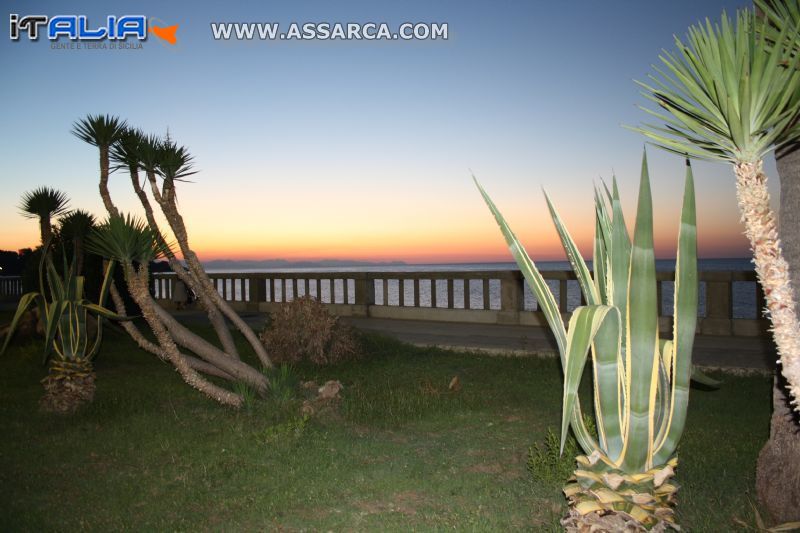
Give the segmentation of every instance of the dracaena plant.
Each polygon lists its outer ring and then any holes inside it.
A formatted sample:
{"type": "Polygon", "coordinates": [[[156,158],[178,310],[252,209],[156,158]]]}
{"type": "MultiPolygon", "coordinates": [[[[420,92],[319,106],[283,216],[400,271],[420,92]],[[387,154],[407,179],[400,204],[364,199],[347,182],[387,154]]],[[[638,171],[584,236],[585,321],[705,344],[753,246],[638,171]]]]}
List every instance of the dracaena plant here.
{"type": "Polygon", "coordinates": [[[48,376],[42,381],[46,392],[40,403],[43,409],[58,412],[70,412],[93,399],[95,388],[95,377],[92,364],[102,342],[102,318],[123,319],[104,306],[115,263],[111,262],[106,265],[99,301],[96,305],[84,297],[84,277],[76,274],[76,259],[69,263],[62,248],[63,274],[57,271],[50,250],[51,237],[45,244],[39,270],[39,291],[23,294],[0,352],[5,352],[16,329],[29,307],[36,305],[40,319],[44,326],[44,364],[49,364],[48,376]]]}
{"type": "Polygon", "coordinates": [[[616,181],[610,191],[595,191],[596,231],[593,254],[594,272],[590,271],[548,196],[549,210],[567,256],[575,272],[587,305],[576,308],[565,327],[555,298],[537,268],[483,188],[475,182],[497,222],[556,339],[564,374],[561,450],[571,427],[582,450],[574,475],[564,489],[570,504],[569,514],[562,522],[569,531],[585,531],[584,527],[598,526],[604,531],[655,529],[662,530],[675,524],[673,510],[676,485],[670,481],[677,463],[676,449],[685,425],[692,368],[691,357],[696,324],[698,292],[694,185],[691,169],[687,164],[675,275],[675,307],[672,339],[659,339],[659,331],[651,192],[645,156],[643,160],[635,230],[632,244],[625,225],[616,181]],[[595,436],[585,425],[578,396],[579,385],[589,357],[594,385],[593,403],[597,431],[595,436]]]}
{"type": "Polygon", "coordinates": [[[759,2],[766,16],[759,18],[752,9],[738,11],[734,22],[724,13],[719,24],[708,22],[690,28],[686,40],[675,39],[676,53],[664,52],[661,57],[662,68],[655,67],[647,82],[639,82],[645,97],[657,105],[657,109],[642,108],[661,123],[632,128],[644,134],[657,146],[685,156],[732,163],[736,181],[737,199],[746,234],[750,242],[757,275],[763,289],[784,376],[796,411],[800,412],[800,322],[796,310],[797,295],[790,282],[789,266],[783,254],[777,220],[771,206],[763,160],[767,153],[800,143],[800,30],[797,6],[791,2],[759,2]]]}

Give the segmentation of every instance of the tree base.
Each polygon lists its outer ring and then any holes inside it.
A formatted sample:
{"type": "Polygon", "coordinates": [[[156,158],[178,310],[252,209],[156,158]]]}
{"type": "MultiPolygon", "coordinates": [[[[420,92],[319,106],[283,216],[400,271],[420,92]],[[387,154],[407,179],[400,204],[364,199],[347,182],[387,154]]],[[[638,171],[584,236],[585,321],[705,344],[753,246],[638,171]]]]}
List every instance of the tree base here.
{"type": "Polygon", "coordinates": [[[774,523],[782,523],[800,521],[800,427],[796,420],[796,415],[790,408],[781,376],[777,376],[773,391],[773,413],[771,423],[770,438],[761,451],[758,458],[756,476],[756,485],[759,503],[767,510],[774,523]]]}
{"type": "Polygon", "coordinates": [[[631,516],[623,512],[607,512],[603,514],[599,512],[593,512],[583,515],[574,509],[570,509],[569,514],[561,520],[561,524],[567,533],[638,533],[642,532],[661,533],[676,526],[663,521],[659,522],[649,530],[631,516]]]}
{"type": "Polygon", "coordinates": [[[93,401],[95,392],[95,374],[91,370],[91,366],[89,362],[81,363],[53,362],[50,368],[49,374],[42,382],[45,392],[39,403],[41,411],[63,414],[73,413],[82,406],[93,401]]]}

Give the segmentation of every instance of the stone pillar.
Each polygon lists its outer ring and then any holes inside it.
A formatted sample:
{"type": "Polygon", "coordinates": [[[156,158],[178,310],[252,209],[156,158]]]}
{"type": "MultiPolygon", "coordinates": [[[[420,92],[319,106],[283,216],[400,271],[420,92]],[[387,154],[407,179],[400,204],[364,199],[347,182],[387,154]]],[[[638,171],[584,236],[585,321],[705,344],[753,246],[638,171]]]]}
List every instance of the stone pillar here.
{"type": "Polygon", "coordinates": [[[731,278],[729,272],[714,272],[705,274],[703,278],[706,282],[706,315],[702,322],[701,332],[705,335],[732,335],[732,311],[731,278]]]}
{"type": "Polygon", "coordinates": [[[513,271],[500,279],[501,287],[501,308],[498,314],[498,323],[503,324],[520,324],[520,313],[524,307],[523,278],[520,272],[513,271]]]}

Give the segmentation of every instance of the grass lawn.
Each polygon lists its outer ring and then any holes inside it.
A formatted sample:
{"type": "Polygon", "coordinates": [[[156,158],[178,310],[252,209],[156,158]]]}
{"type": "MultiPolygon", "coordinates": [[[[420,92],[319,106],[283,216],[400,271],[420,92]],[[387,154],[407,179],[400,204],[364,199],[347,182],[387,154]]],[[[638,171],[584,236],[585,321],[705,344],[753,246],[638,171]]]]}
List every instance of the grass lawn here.
{"type": "MultiPolygon", "coordinates": [[[[558,530],[558,520],[565,510],[560,480],[535,479],[526,467],[528,448],[560,423],[561,380],[556,360],[505,358],[415,348],[383,337],[366,337],[366,360],[329,368],[295,368],[301,380],[339,379],[345,386],[338,411],[303,422],[297,405],[260,401],[239,412],[218,406],[182,383],[175,371],[110,330],[96,363],[98,385],[95,403],[72,417],[41,414],[37,407],[44,370],[40,363],[40,342],[16,343],[0,361],[0,530],[324,530],[558,530]],[[456,374],[462,385],[460,392],[449,393],[446,386],[456,374]]],[[[770,406],[770,380],[765,377],[727,377],[720,391],[693,390],[688,425],[680,450],[678,522],[692,531],[733,530],[735,516],[753,523],[748,499],[753,499],[756,454],[767,437],[770,406]]]]}

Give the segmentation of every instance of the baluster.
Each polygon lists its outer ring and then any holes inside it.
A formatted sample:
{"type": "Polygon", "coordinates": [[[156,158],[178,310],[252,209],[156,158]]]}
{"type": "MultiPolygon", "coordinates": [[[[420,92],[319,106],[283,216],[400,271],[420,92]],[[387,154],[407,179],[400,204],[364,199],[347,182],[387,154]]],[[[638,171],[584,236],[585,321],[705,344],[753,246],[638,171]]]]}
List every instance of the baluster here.
{"type": "Polygon", "coordinates": [[[417,307],[421,307],[420,295],[419,290],[419,279],[415,278],[413,281],[413,297],[412,306],[417,307]]]}
{"type": "Polygon", "coordinates": [[[452,309],[454,308],[454,280],[451,278],[447,278],[447,308],[452,309]]]}
{"type": "Polygon", "coordinates": [[[490,283],[488,278],[484,278],[483,281],[482,294],[483,298],[482,305],[482,309],[486,310],[490,309],[490,283]]]}

